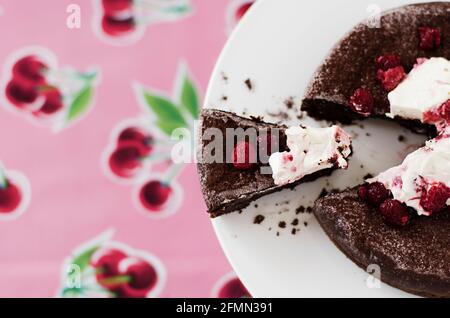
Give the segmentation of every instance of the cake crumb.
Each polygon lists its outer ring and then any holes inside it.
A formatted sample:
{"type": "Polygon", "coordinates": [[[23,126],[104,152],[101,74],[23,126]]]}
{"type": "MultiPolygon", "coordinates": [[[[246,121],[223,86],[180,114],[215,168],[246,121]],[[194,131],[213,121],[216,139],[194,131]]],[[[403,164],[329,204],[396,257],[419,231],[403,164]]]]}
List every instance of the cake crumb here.
{"type": "Polygon", "coordinates": [[[296,213],[297,215],[301,213],[304,213],[306,209],[305,208],[304,206],[301,206],[296,209],[296,213]]]}
{"type": "Polygon", "coordinates": [[[244,83],[245,83],[247,87],[250,91],[253,90],[253,85],[252,81],[248,78],[249,79],[246,79],[244,83]]]}
{"type": "Polygon", "coordinates": [[[398,137],[398,141],[401,142],[405,142],[406,141],[406,137],[402,135],[399,135],[398,137]]]}
{"type": "Polygon", "coordinates": [[[259,224],[258,225],[262,223],[265,219],[265,217],[261,215],[257,215],[255,218],[253,223],[255,224],[259,224]]]}
{"type": "Polygon", "coordinates": [[[284,228],[282,229],[286,228],[286,222],[284,221],[280,221],[282,222],[279,222],[278,226],[281,228],[284,228]]]}
{"type": "Polygon", "coordinates": [[[297,231],[294,227],[291,232],[292,235],[296,235],[297,231]]]}
{"type": "Polygon", "coordinates": [[[305,228],[306,227],[308,226],[308,222],[305,221],[304,224],[305,228]]]}
{"type": "Polygon", "coordinates": [[[298,219],[294,219],[291,223],[291,225],[296,226],[299,224],[299,220],[298,219]]]}

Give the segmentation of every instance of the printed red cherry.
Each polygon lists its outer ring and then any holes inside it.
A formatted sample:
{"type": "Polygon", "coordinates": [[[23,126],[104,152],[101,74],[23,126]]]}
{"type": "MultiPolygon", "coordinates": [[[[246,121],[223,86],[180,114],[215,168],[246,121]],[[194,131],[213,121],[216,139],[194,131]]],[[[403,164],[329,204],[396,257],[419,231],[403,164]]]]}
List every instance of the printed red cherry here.
{"type": "Polygon", "coordinates": [[[49,68],[35,56],[26,56],[15,63],[12,70],[13,78],[19,81],[24,82],[31,85],[40,85],[45,83],[45,71],[49,68]]]}
{"type": "Polygon", "coordinates": [[[112,153],[109,159],[109,166],[112,172],[117,176],[123,178],[130,178],[135,176],[138,171],[142,166],[142,154],[140,149],[134,145],[122,145],[112,153]]]}
{"type": "Polygon", "coordinates": [[[118,284],[111,279],[120,275],[118,267],[119,262],[128,256],[120,250],[114,249],[105,248],[101,249],[94,253],[91,260],[91,264],[96,270],[96,278],[99,284],[106,288],[111,290],[115,290],[118,288],[118,284]]]}
{"type": "Polygon", "coordinates": [[[376,60],[376,67],[379,71],[380,69],[385,71],[396,67],[401,65],[401,63],[400,59],[397,55],[391,54],[386,54],[388,55],[379,56],[376,60]]]}
{"type": "Polygon", "coordinates": [[[364,88],[359,88],[354,91],[354,92],[352,96],[350,97],[349,102],[350,108],[355,112],[361,115],[366,117],[371,115],[373,113],[374,107],[374,100],[372,95],[370,91],[364,88]]]}
{"type": "Polygon", "coordinates": [[[419,28],[419,32],[420,42],[419,47],[423,50],[434,50],[439,48],[441,44],[441,33],[439,29],[424,26],[419,28]]]}
{"type": "Polygon", "coordinates": [[[131,17],[126,19],[117,19],[113,17],[108,16],[104,16],[102,20],[102,28],[105,33],[111,36],[121,36],[125,34],[129,33],[135,30],[136,26],[135,20],[131,17]]]}
{"type": "Polygon", "coordinates": [[[36,116],[46,116],[55,114],[63,108],[63,98],[59,90],[57,89],[51,89],[41,94],[46,98],[43,105],[38,111],[34,112],[35,117],[36,116]]]}
{"type": "Polygon", "coordinates": [[[6,96],[9,101],[15,106],[20,109],[26,109],[28,106],[36,101],[38,97],[37,89],[33,86],[31,86],[13,79],[7,84],[6,91],[6,96]]]}
{"type": "Polygon", "coordinates": [[[157,180],[155,180],[147,183],[142,187],[139,193],[139,199],[142,204],[147,210],[156,212],[160,211],[164,208],[174,190],[169,185],[157,180]]]}
{"type": "Polygon", "coordinates": [[[387,199],[388,199],[390,195],[390,191],[381,183],[379,182],[375,182],[370,184],[367,186],[367,199],[369,203],[375,206],[379,206],[381,204],[387,199]]]}
{"type": "Polygon", "coordinates": [[[421,197],[420,204],[425,211],[431,213],[435,213],[439,212],[445,208],[447,202],[450,197],[450,189],[446,185],[442,183],[438,183],[430,187],[429,191],[424,191],[421,197]]]}
{"type": "Polygon", "coordinates": [[[379,208],[379,211],[387,224],[394,226],[402,227],[406,226],[409,222],[410,217],[407,208],[404,204],[397,200],[388,199],[384,202],[383,202],[379,208]]]}
{"type": "Polygon", "coordinates": [[[254,148],[249,142],[241,141],[234,147],[232,157],[232,162],[234,167],[239,170],[246,170],[252,168],[256,161],[256,153],[254,148]]]}
{"type": "Polygon", "coordinates": [[[141,155],[145,156],[149,155],[153,149],[154,138],[147,133],[140,129],[136,127],[129,127],[124,130],[119,134],[118,141],[119,146],[126,144],[135,144],[141,151],[141,155]]]}
{"type": "Polygon", "coordinates": [[[235,278],[230,280],[226,283],[224,285],[220,290],[218,294],[218,298],[247,298],[251,297],[249,293],[245,287],[242,283],[238,278],[235,278]]]}
{"type": "Polygon", "coordinates": [[[385,91],[389,92],[395,89],[403,80],[406,76],[406,72],[402,66],[396,66],[398,67],[391,68],[385,71],[381,69],[377,71],[377,77],[385,91]]]}
{"type": "Polygon", "coordinates": [[[236,10],[235,17],[238,22],[245,14],[250,8],[253,4],[253,1],[249,1],[239,6],[240,7],[236,10]]]}
{"type": "Polygon", "coordinates": [[[113,16],[121,13],[122,12],[129,10],[132,8],[133,2],[132,0],[102,0],[102,4],[104,11],[105,15],[109,16],[113,16]]]}
{"type": "Polygon", "coordinates": [[[119,273],[123,276],[127,276],[129,281],[122,285],[119,293],[120,297],[129,298],[145,298],[156,285],[158,280],[158,275],[154,267],[146,261],[135,257],[129,257],[120,261],[119,266],[119,273]]]}
{"type": "Polygon", "coordinates": [[[10,213],[15,211],[19,206],[21,202],[22,196],[20,189],[9,180],[6,180],[5,185],[0,185],[0,214],[5,213],[10,213]]]}

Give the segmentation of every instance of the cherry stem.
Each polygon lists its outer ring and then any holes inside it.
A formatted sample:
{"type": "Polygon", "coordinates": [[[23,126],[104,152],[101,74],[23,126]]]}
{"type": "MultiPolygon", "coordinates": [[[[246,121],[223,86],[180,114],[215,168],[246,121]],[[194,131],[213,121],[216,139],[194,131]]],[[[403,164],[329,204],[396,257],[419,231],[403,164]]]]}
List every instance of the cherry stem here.
{"type": "Polygon", "coordinates": [[[155,153],[141,159],[142,162],[147,162],[151,163],[160,162],[166,161],[170,159],[170,154],[166,152],[161,152],[159,153],[155,153]]]}
{"type": "Polygon", "coordinates": [[[6,189],[8,186],[8,180],[7,180],[4,167],[0,164],[0,189],[6,189]]]}
{"type": "Polygon", "coordinates": [[[155,9],[165,11],[183,12],[187,12],[189,10],[189,6],[186,4],[179,4],[175,2],[181,2],[179,1],[172,1],[172,4],[170,1],[144,0],[135,0],[135,6],[140,7],[146,9],[155,9]]]}
{"type": "Polygon", "coordinates": [[[118,275],[120,276],[115,276],[108,278],[106,278],[99,280],[99,283],[113,286],[131,282],[132,281],[132,277],[129,275],[118,275]]]}
{"type": "Polygon", "coordinates": [[[54,70],[49,69],[44,72],[44,75],[48,75],[50,74],[56,77],[57,78],[74,78],[82,80],[87,83],[91,83],[97,76],[97,72],[95,71],[83,73],[84,72],[76,72],[72,73],[62,69],[54,70]]]}
{"type": "Polygon", "coordinates": [[[185,165],[183,164],[174,164],[168,171],[164,177],[162,181],[163,184],[168,185],[181,173],[184,168],[185,165]]]}

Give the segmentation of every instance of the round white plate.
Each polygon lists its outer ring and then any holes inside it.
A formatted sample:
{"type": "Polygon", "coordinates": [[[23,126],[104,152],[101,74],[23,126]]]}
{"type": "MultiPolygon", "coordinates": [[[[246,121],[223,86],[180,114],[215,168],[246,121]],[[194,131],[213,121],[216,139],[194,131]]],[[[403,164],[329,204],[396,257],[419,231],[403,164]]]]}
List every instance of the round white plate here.
{"type": "MultiPolygon", "coordinates": [[[[268,196],[257,201],[240,214],[236,213],[214,219],[213,224],[221,244],[236,273],[254,297],[401,297],[410,295],[384,284],[378,284],[376,279],[347,259],[330,241],[311,214],[305,213],[296,214],[297,207],[310,207],[323,189],[343,188],[360,184],[368,173],[375,174],[400,163],[406,154],[412,151],[424,142],[424,137],[415,135],[396,125],[378,120],[371,120],[358,125],[344,128],[354,135],[354,152],[348,171],[337,171],[329,178],[323,178],[314,182],[301,185],[293,191],[288,190],[268,196]],[[252,224],[256,215],[265,215],[265,220],[260,225],[252,224]],[[295,218],[299,220],[299,226],[290,225],[295,218]],[[283,221],[288,225],[283,229],[278,224],[283,221]],[[406,141],[398,141],[400,135],[406,136],[406,141]],[[301,229],[294,235],[290,232],[294,229],[301,229]]],[[[282,118],[286,123],[299,124],[298,111],[304,91],[314,72],[331,49],[355,24],[366,19],[373,24],[379,12],[410,3],[402,0],[377,0],[375,6],[371,0],[355,1],[351,0],[315,1],[283,0],[258,0],[242,21],[228,42],[218,62],[212,77],[205,102],[205,107],[225,110],[248,116],[263,116],[266,121],[278,122],[282,118]],[[292,97],[296,106],[289,110],[285,105],[285,101],[292,97]],[[245,83],[249,78],[254,88],[250,91],[245,83]]],[[[303,116],[300,122],[312,125],[323,125],[303,116]]]]}

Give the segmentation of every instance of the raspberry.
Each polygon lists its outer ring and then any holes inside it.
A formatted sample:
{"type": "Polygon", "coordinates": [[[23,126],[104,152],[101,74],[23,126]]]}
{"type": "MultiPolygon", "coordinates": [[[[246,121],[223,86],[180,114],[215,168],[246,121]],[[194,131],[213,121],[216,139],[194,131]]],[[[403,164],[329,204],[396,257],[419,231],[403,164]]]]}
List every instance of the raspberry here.
{"type": "Polygon", "coordinates": [[[446,206],[447,201],[450,197],[450,190],[444,183],[438,183],[440,184],[433,185],[428,191],[424,191],[421,197],[420,204],[424,210],[430,213],[435,213],[443,210],[446,206]]]}
{"type": "Polygon", "coordinates": [[[358,195],[360,199],[365,201],[366,199],[367,201],[367,194],[368,190],[366,185],[363,185],[359,187],[358,191],[358,195]]]}
{"type": "Polygon", "coordinates": [[[400,66],[401,63],[400,58],[396,55],[392,54],[388,54],[378,57],[376,60],[376,66],[378,70],[382,70],[386,71],[390,69],[395,67],[400,66]]]}
{"type": "Polygon", "coordinates": [[[256,154],[254,148],[247,142],[239,142],[235,147],[233,151],[233,165],[236,169],[241,170],[245,170],[249,169],[253,167],[254,163],[256,163],[256,154]]]}
{"type": "Polygon", "coordinates": [[[439,110],[439,114],[441,117],[443,119],[448,122],[450,122],[450,98],[449,100],[445,102],[442,106],[440,106],[439,110]]]}
{"type": "Polygon", "coordinates": [[[381,69],[377,71],[377,77],[378,79],[381,83],[385,91],[389,92],[395,89],[402,81],[405,77],[406,73],[403,67],[402,66],[399,66],[392,68],[385,71],[381,69]]]}
{"type": "Polygon", "coordinates": [[[393,226],[397,226],[402,227],[406,226],[409,222],[410,217],[408,212],[406,206],[398,200],[388,199],[380,206],[379,211],[383,217],[386,223],[393,226]]]}
{"type": "Polygon", "coordinates": [[[437,49],[440,47],[441,43],[441,34],[439,29],[432,28],[428,27],[420,27],[419,29],[420,43],[419,45],[420,49],[425,50],[432,50],[437,49]]]}
{"type": "Polygon", "coordinates": [[[379,206],[381,204],[387,199],[388,199],[390,195],[390,191],[381,183],[379,182],[375,182],[370,184],[367,186],[367,199],[369,203],[375,206],[379,206]]]}
{"type": "Polygon", "coordinates": [[[364,88],[357,88],[349,100],[349,104],[352,110],[366,117],[370,115],[373,111],[374,105],[374,100],[372,95],[371,92],[364,88]]]}

